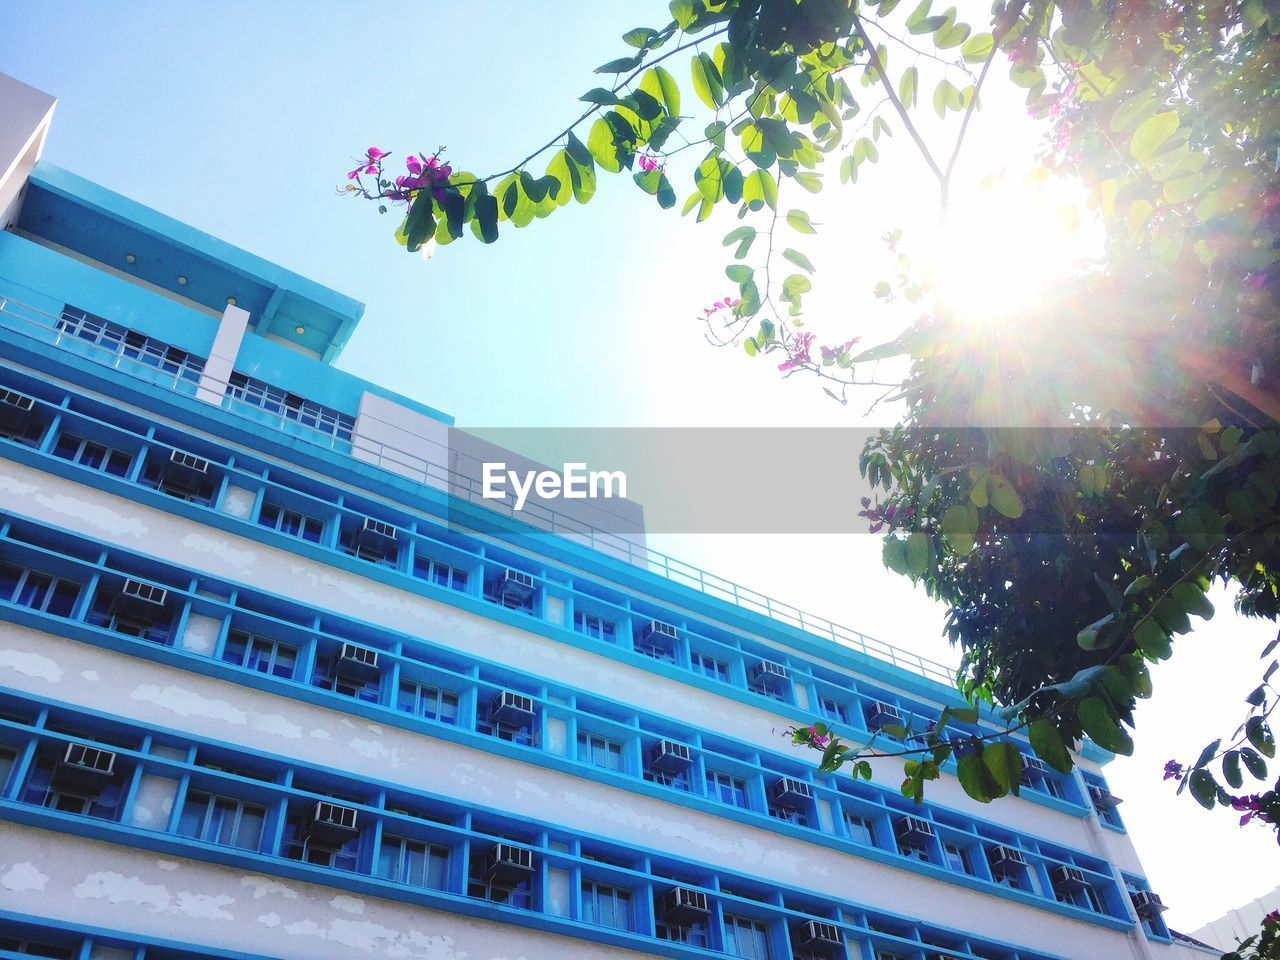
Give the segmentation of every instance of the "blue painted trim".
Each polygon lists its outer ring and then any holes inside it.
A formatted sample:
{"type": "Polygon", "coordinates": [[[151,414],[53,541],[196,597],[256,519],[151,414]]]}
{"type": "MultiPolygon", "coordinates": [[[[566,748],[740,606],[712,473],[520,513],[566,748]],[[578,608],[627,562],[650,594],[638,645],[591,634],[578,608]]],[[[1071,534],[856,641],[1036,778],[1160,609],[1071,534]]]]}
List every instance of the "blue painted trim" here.
{"type": "MultiPolygon", "coordinates": [[[[206,960],[211,957],[217,960],[275,960],[265,955],[251,954],[157,937],[141,931],[125,931],[88,924],[76,923],[59,918],[24,914],[0,908],[0,929],[7,925],[19,925],[37,931],[46,931],[55,935],[54,942],[66,939],[69,934],[108,946],[127,947],[139,946],[179,954],[179,958],[169,960],[206,960]]],[[[30,954],[18,954],[19,960],[29,960],[30,954]]]]}
{"type": "MultiPolygon", "coordinates": [[[[38,629],[223,680],[229,680],[316,705],[355,714],[417,733],[422,733],[640,793],[662,800],[766,829],[998,896],[1021,898],[1034,905],[1049,906],[1057,901],[1011,889],[932,864],[921,863],[881,848],[867,846],[811,828],[798,827],[758,811],[749,811],[692,794],[659,787],[636,777],[615,774],[542,749],[512,744],[460,726],[429,722],[385,705],[341,697],[300,681],[288,681],[248,671],[205,656],[136,639],[6,604],[1,609],[5,617],[38,629]]],[[[1055,842],[932,804],[922,804],[919,811],[945,810],[948,816],[986,829],[988,836],[972,835],[975,842],[998,843],[992,832],[1027,838],[1033,845],[1063,849],[1086,860],[1103,860],[1055,842]]],[[[870,802],[893,816],[908,813],[883,802],[892,792],[874,785],[856,784],[877,797],[865,798],[833,788],[835,777],[812,780],[831,795],[824,798],[842,808],[841,800],[870,802]]],[[[504,665],[445,648],[418,638],[407,638],[429,652],[433,650],[491,673],[511,672],[504,665]]],[[[561,699],[608,700],[600,695],[538,677],[537,684],[544,689],[550,686],[561,699]]],[[[761,770],[754,775],[793,776],[809,779],[813,768],[802,763],[800,773],[787,769],[787,756],[773,755],[783,762],[781,769],[761,770]]],[[[737,754],[769,756],[756,745],[711,733],[712,738],[732,744],[737,754]]],[[[289,600],[235,584],[236,594],[268,596],[278,605],[290,605],[289,600]]],[[[132,553],[77,534],[74,538],[120,556],[132,553]]],[[[386,638],[400,635],[354,620],[365,630],[386,638]]],[[[659,737],[658,733],[624,724],[630,736],[659,737]]],[[[231,613],[235,608],[226,603],[202,598],[204,604],[231,613]]],[[[640,718],[646,712],[615,702],[619,711],[640,718]]],[[[1058,864],[1058,859],[1025,847],[1026,854],[1058,864]]],[[[560,711],[591,717],[568,707],[556,707],[560,711]]],[[[686,726],[670,718],[656,717],[675,726],[686,726]]],[[[716,749],[699,746],[700,756],[716,749]]],[[[478,681],[459,677],[459,682],[474,684],[478,681]]],[[[1089,872],[1101,872],[1080,862],[1089,872]]],[[[721,755],[720,762],[733,763],[721,755]]],[[[203,578],[206,585],[215,578],[203,578]]]]}
{"type": "MultiPolygon", "coordinates": [[[[426,904],[463,902],[481,907],[474,915],[484,916],[494,909],[502,917],[527,917],[527,913],[457,894],[420,888],[406,889],[390,882],[279,858],[165,835],[124,824],[72,815],[5,799],[0,804],[9,819],[51,829],[51,823],[67,828],[62,831],[114,842],[115,835],[130,836],[132,845],[241,867],[248,859],[256,868],[330,886],[346,885],[335,881],[369,881],[387,897],[426,904]]],[[[44,697],[5,691],[24,700],[137,731],[147,731],[170,740],[214,747],[273,766],[297,769],[324,778],[327,783],[339,782],[344,792],[355,792],[358,785],[374,791],[403,790],[394,783],[350,774],[298,760],[148,724],[144,724],[44,697]]],[[[837,904],[840,908],[910,924],[916,921],[752,875],[732,872],[702,864],[684,862],[687,872],[711,874],[729,881],[776,889],[780,894],[837,904]]],[[[129,748],[110,748],[150,766],[224,779],[309,799],[321,796],[280,784],[267,784],[193,766],[192,762],[173,760],[129,748]]],[[[612,866],[551,848],[542,843],[537,845],[540,857],[588,864],[602,872],[624,874],[643,883],[660,879],[632,868],[612,866]]],[[[576,832],[572,835],[602,847],[628,850],[640,858],[654,859],[664,864],[679,863],[680,857],[599,835],[576,832]]],[[[496,821],[512,821],[513,813],[422,791],[414,793],[442,807],[475,812],[496,821]]],[[[1126,932],[1133,926],[1128,920],[1100,915],[1059,903],[1055,911],[1068,918],[1126,932]]],[[[563,836],[569,831],[547,822],[522,816],[515,820],[524,831],[563,836]]],[[[14,721],[0,720],[0,727],[24,731],[33,736],[61,741],[76,740],[75,736],[37,729],[14,721]]],[[[773,909],[788,919],[824,918],[773,904],[773,909]]],[[[347,804],[376,817],[389,813],[362,802],[347,804]]],[[[973,934],[926,923],[930,928],[973,940],[973,934]]],[[[477,832],[466,827],[436,825],[441,829],[458,835],[477,832]]],[[[653,942],[647,937],[626,936],[618,945],[653,942]]],[[[829,921],[859,934],[849,921],[829,921]]],[[[714,896],[722,899],[734,895],[715,891],[714,896]]],[[[482,839],[494,839],[493,834],[479,834],[482,839]]],[[[362,883],[348,889],[367,889],[362,883]]],[[[1018,946],[1003,945],[1005,949],[1019,950],[1018,946]]],[[[447,906],[455,912],[472,912],[447,906]]],[[[670,956],[690,956],[682,951],[670,956]]]]}

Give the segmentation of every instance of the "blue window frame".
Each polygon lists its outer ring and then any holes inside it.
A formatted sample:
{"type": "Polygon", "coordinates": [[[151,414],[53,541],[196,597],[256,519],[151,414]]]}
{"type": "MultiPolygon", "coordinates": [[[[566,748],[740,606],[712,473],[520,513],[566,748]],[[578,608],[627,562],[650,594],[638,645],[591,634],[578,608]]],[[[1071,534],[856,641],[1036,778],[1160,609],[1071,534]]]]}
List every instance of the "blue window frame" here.
{"type": "Polygon", "coordinates": [[[0,936],[0,949],[12,953],[44,958],[51,960],[72,960],[79,952],[76,948],[27,939],[22,939],[6,936],[0,936]]]}
{"type": "Polygon", "coordinates": [[[299,652],[296,647],[243,631],[234,630],[229,633],[223,653],[223,660],[258,672],[288,679],[295,679],[299,652]]]}
{"type": "Polygon", "coordinates": [[[80,586],[73,581],[8,563],[0,563],[0,601],[14,604],[61,617],[70,616],[80,592],[80,586]]]}
{"type": "Polygon", "coordinates": [[[131,455],[94,441],[63,431],[59,434],[52,451],[54,455],[85,467],[119,477],[127,477],[133,460],[131,455]]]}
{"type": "Polygon", "coordinates": [[[971,875],[973,872],[970,851],[955,842],[944,841],[942,846],[944,861],[949,868],[957,872],[971,875]]]}
{"type": "Polygon", "coordinates": [[[538,721],[537,715],[529,723],[522,725],[496,719],[493,715],[493,705],[491,700],[488,704],[482,704],[478,711],[476,728],[478,732],[500,739],[527,746],[537,746],[540,741],[537,735],[538,721]]]}
{"type": "Polygon", "coordinates": [[[112,778],[96,789],[59,786],[55,781],[55,772],[58,766],[58,757],[50,753],[38,757],[31,767],[19,797],[22,802],[73,814],[111,821],[118,820],[124,795],[125,765],[117,761],[112,778]]]}
{"type": "Polygon", "coordinates": [[[642,774],[644,780],[686,792],[691,792],[692,784],[690,775],[688,770],[670,771],[655,770],[646,767],[642,774]]]}
{"type": "Polygon", "coordinates": [[[772,960],[772,955],[768,925],[762,921],[752,918],[729,914],[724,915],[725,938],[725,952],[733,956],[754,960],[772,960]]]}
{"type": "Polygon", "coordinates": [[[167,612],[157,620],[144,620],[116,612],[115,607],[116,597],[106,590],[99,590],[86,617],[86,623],[124,635],[146,640],[161,645],[170,645],[172,638],[173,619],[171,613],[167,612]]]}
{"type": "Polygon", "coordinates": [[[749,809],[747,785],[745,780],[727,773],[708,769],[706,774],[707,795],[721,802],[745,809],[749,809]]]}
{"type": "Polygon", "coordinates": [[[142,484],[181,501],[211,507],[218,492],[219,484],[213,477],[205,476],[180,482],[173,480],[166,480],[166,465],[168,455],[160,451],[153,450],[148,454],[139,479],[142,484]]]}
{"type": "Polygon", "coordinates": [[[381,841],[376,868],[376,876],[398,883],[419,887],[441,890],[448,889],[450,850],[447,846],[404,837],[384,834],[381,841]]]}
{"type": "Polygon", "coordinates": [[[877,846],[875,824],[871,819],[856,812],[846,811],[844,815],[844,821],[851,839],[855,842],[870,846],[877,846]]]}
{"type": "MultiPolygon", "coordinates": [[[[518,909],[531,910],[533,906],[532,885],[530,879],[523,879],[512,886],[490,880],[487,874],[486,852],[484,845],[473,842],[471,849],[467,896],[504,904],[518,909]]],[[[522,845],[522,841],[514,841],[522,845]]]]}
{"type": "Polygon", "coordinates": [[[266,807],[228,797],[195,791],[187,793],[178,827],[178,834],[209,843],[255,851],[260,850],[266,818],[266,807]]]}
{"type": "Polygon", "coordinates": [[[851,721],[851,713],[848,704],[829,696],[823,696],[819,698],[820,711],[825,718],[848,725],[851,721]]]}
{"type": "Polygon", "coordinates": [[[727,663],[707,653],[691,651],[691,666],[695,672],[711,679],[726,683],[730,682],[730,671],[727,663]]]}
{"type": "Polygon", "coordinates": [[[631,892],[623,888],[593,881],[584,880],[582,884],[582,919],[585,923],[628,931],[632,929],[631,892]]]}
{"type": "Polygon", "coordinates": [[[458,724],[459,698],[456,693],[429,684],[406,680],[401,680],[396,705],[398,709],[408,713],[449,724],[458,724]]]}
{"type": "Polygon", "coordinates": [[[603,736],[580,730],[577,737],[577,755],[579,760],[601,769],[620,772],[624,769],[624,759],[623,744],[603,736]]]}
{"type": "Polygon", "coordinates": [[[574,630],[582,634],[606,642],[614,642],[617,637],[614,622],[598,616],[580,611],[574,611],[574,630]]]}
{"type": "Polygon", "coordinates": [[[1104,778],[1094,773],[1084,772],[1083,776],[1090,799],[1091,805],[1102,823],[1119,830],[1125,830],[1123,821],[1118,811],[1120,800],[1111,794],[1104,778]]]}
{"type": "Polygon", "coordinates": [[[335,670],[332,657],[317,657],[312,674],[312,685],[335,692],[341,695],[366,702],[381,703],[381,680],[369,680],[361,682],[341,677],[335,670]]]}
{"type": "Polygon", "coordinates": [[[325,524],[322,520],[294,510],[286,508],[264,501],[261,507],[258,520],[260,525],[280,532],[295,538],[315,543],[322,542],[325,524]]]}
{"type": "Polygon", "coordinates": [[[262,409],[283,419],[296,422],[321,434],[342,441],[351,442],[356,422],[354,417],[239,372],[235,371],[231,374],[225,395],[232,400],[262,409]]]}
{"type": "Polygon", "coordinates": [[[99,346],[110,356],[127,359],[156,368],[178,380],[198,383],[204,368],[204,360],[163,341],[152,338],[119,324],[114,323],[66,304],[56,326],[60,332],[99,346]]]}
{"type": "Polygon", "coordinates": [[[415,552],[412,573],[418,579],[464,593],[467,589],[469,580],[468,571],[415,552]]]}
{"type": "Polygon", "coordinates": [[[17,754],[17,750],[4,746],[0,746],[0,795],[4,794],[6,789],[9,777],[16,762],[17,754]]]}

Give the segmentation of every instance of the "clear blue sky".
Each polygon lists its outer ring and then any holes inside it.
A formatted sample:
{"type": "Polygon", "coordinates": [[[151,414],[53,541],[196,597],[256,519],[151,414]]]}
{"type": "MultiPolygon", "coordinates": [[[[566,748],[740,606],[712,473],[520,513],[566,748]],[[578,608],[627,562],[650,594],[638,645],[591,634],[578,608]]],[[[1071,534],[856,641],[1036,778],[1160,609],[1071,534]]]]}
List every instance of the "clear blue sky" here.
{"type": "MultiPolygon", "coordinates": [[[[453,166],[484,174],[507,167],[577,114],[575,98],[598,81],[591,68],[621,53],[620,33],[666,11],[662,2],[479,2],[406,5],[224,0],[217,4],[0,0],[0,69],[60,98],[46,153],[48,160],[366,302],[368,311],[338,365],[456,415],[461,426],[852,425],[858,416],[826,400],[810,381],[779,382],[766,364],[706,346],[695,314],[724,293],[722,227],[681,221],[623,182],[606,182],[590,207],[573,207],[487,248],[469,241],[442,250],[427,264],[393,245],[394,220],[333,194],[354,156],[373,144],[397,153],[446,145],[453,166]]],[[[1280,874],[1280,856],[1263,836],[1236,830],[1229,815],[1205,816],[1159,781],[1159,767],[1214,721],[1231,730],[1248,685],[1231,681],[1235,665],[1251,670],[1264,631],[1223,613],[1208,632],[1180,642],[1179,661],[1157,671],[1157,699],[1140,713],[1139,754],[1115,763],[1109,773],[1156,889],[1173,905],[1170,920],[1189,928],[1269,889],[1280,874]],[[1222,701],[1194,719],[1178,707],[1195,685],[1209,682],[1222,701]],[[1233,858],[1233,871],[1202,870],[1233,858]]],[[[659,547],[910,649],[950,659],[939,638],[940,611],[881,566],[874,537],[667,537],[659,547]]],[[[876,237],[886,229],[925,217],[913,176],[915,158],[899,153],[853,194],[808,205],[816,220],[832,223],[815,258],[823,284],[813,297],[814,327],[830,342],[895,322],[875,309],[868,290],[886,269],[876,237]]],[[[990,168],[1029,150],[1035,136],[1013,101],[994,95],[972,135],[990,168]]],[[[764,491],[778,510],[803,490],[764,491]]]]}

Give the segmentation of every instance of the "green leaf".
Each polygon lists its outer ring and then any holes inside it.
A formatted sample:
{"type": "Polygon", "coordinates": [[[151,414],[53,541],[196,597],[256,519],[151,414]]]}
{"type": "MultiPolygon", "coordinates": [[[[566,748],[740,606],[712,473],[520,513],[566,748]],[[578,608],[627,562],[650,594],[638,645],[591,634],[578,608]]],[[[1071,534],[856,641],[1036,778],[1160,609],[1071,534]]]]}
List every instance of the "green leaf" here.
{"type": "Polygon", "coordinates": [[[1172,597],[1187,613],[1195,615],[1207,620],[1212,618],[1214,613],[1214,607],[1200,587],[1196,583],[1184,582],[1174,586],[1171,592],[1172,597]]]}
{"type": "Polygon", "coordinates": [[[956,503],[949,507],[944,513],[941,524],[942,531],[953,551],[962,556],[970,553],[974,547],[979,521],[978,509],[969,504],[956,503]]]}
{"type": "Polygon", "coordinates": [[[709,109],[716,110],[722,103],[724,90],[718,71],[710,57],[704,53],[700,53],[691,59],[692,84],[696,95],[709,109]]]}
{"type": "Polygon", "coordinates": [[[1243,775],[1241,770],[1240,755],[1239,751],[1231,750],[1224,755],[1222,764],[1223,776],[1229,786],[1235,789],[1240,789],[1243,784],[1243,775]]]}
{"type": "Polygon", "coordinates": [[[905,561],[908,575],[915,579],[922,577],[929,570],[931,547],[928,535],[922,532],[917,531],[909,534],[906,541],[905,561]]]}
{"type": "Polygon", "coordinates": [[[809,259],[802,253],[792,248],[788,248],[783,251],[783,257],[800,268],[811,274],[816,271],[809,259]]]}
{"type": "Polygon", "coordinates": [[[679,86],[672,75],[662,65],[656,65],[647,70],[640,81],[639,89],[649,94],[662,105],[668,115],[679,115],[681,102],[679,86]]]}
{"type": "Polygon", "coordinates": [[[1032,722],[1027,730],[1032,748],[1038,757],[1059,772],[1068,773],[1074,767],[1070,752],[1061,734],[1051,721],[1045,718],[1041,718],[1032,722]]]}
{"type": "Polygon", "coordinates": [[[498,207],[497,198],[487,194],[475,200],[475,218],[472,223],[480,239],[487,244],[495,242],[499,237],[498,222],[498,207]]]}
{"type": "Polygon", "coordinates": [[[619,104],[622,102],[613,92],[607,89],[598,87],[591,90],[579,98],[579,100],[606,106],[611,106],[619,104]]]}
{"type": "Polygon", "coordinates": [[[1275,742],[1269,727],[1263,718],[1254,715],[1247,721],[1245,727],[1246,736],[1255,749],[1266,758],[1275,758],[1275,742]]]}
{"type": "Polygon", "coordinates": [[[724,186],[719,158],[714,154],[705,158],[696,170],[694,175],[695,185],[704,198],[714,203],[722,199],[724,195],[724,186]]]}
{"type": "Polygon", "coordinates": [[[619,172],[622,167],[614,137],[614,130],[604,118],[598,118],[593,124],[590,131],[587,146],[593,159],[601,168],[614,173],[619,172]]]}
{"type": "Polygon", "coordinates": [[[433,214],[433,205],[427,190],[422,190],[414,202],[406,219],[404,228],[407,250],[411,253],[418,252],[426,241],[433,236],[436,226],[433,214]]]}
{"type": "Polygon", "coordinates": [[[671,0],[669,7],[670,11],[678,26],[682,30],[686,30],[694,21],[701,6],[696,0],[671,0]]]}
{"type": "Polygon", "coordinates": [[[1138,161],[1145,161],[1151,158],[1159,149],[1179,128],[1179,117],[1175,111],[1164,111],[1145,120],[1136,129],[1130,144],[1130,152],[1138,161]]]}
{"type": "Polygon", "coordinates": [[[753,357],[757,354],[758,350],[756,342],[753,338],[748,337],[744,341],[744,349],[748,356],[753,357]]]}
{"type": "Polygon", "coordinates": [[[991,742],[986,744],[982,751],[982,762],[993,778],[1005,792],[1017,793],[1023,765],[1020,751],[1014,744],[1007,742],[991,742]]]}
{"type": "Polygon", "coordinates": [[[1141,622],[1134,633],[1134,641],[1139,650],[1149,659],[1154,661],[1167,659],[1171,656],[1172,650],[1169,636],[1153,619],[1149,618],[1141,622]]]}
{"type": "Polygon", "coordinates": [[[639,49],[647,49],[658,39],[659,35],[654,29],[641,27],[643,28],[635,28],[626,32],[622,36],[623,41],[629,45],[639,49]]]}
{"type": "Polygon", "coordinates": [[[811,221],[809,216],[805,211],[798,209],[793,209],[786,214],[786,223],[798,232],[805,234],[814,234],[817,232],[811,221]]]}
{"type": "Polygon", "coordinates": [[[1259,780],[1267,779],[1268,771],[1266,762],[1260,754],[1251,748],[1246,747],[1240,751],[1241,757],[1246,767],[1252,776],[1259,780]]]}
{"type": "Polygon", "coordinates": [[[1003,475],[996,473],[990,473],[987,479],[987,497],[992,507],[1000,513],[1009,518],[1014,519],[1021,517],[1024,511],[1024,505],[1019,495],[1012,485],[1003,475]]]}
{"type": "Polygon", "coordinates": [[[1082,649],[1091,651],[1103,647],[1109,646],[1110,642],[1105,638],[1104,628],[1113,623],[1115,618],[1115,614],[1109,614],[1077,632],[1077,643],[1082,649]]]}
{"type": "Polygon", "coordinates": [[[898,94],[903,106],[909,108],[915,105],[918,83],[918,69],[912,65],[903,75],[899,83],[898,94]]]}
{"type": "Polygon", "coordinates": [[[1205,809],[1213,809],[1217,799],[1217,785],[1213,778],[1206,770],[1200,769],[1192,772],[1188,778],[1188,783],[1191,794],[1205,809]]]}
{"type": "Polygon", "coordinates": [[[966,794],[976,801],[986,803],[1002,795],[1000,788],[977,753],[969,753],[957,757],[957,776],[966,794]]]}
{"type": "Polygon", "coordinates": [[[731,264],[725,268],[725,272],[728,279],[736,283],[744,282],[752,277],[753,271],[751,267],[741,264],[731,264]]]}
{"type": "Polygon", "coordinates": [[[1077,709],[1077,714],[1084,732],[1102,748],[1116,754],[1131,755],[1133,750],[1133,742],[1127,732],[1122,729],[1106,702],[1097,696],[1088,696],[1081,701],[1077,709]]]}
{"type": "Polygon", "coordinates": [[[631,57],[621,58],[610,61],[596,68],[594,72],[598,74],[618,74],[629,71],[638,66],[643,58],[643,54],[638,54],[631,57]]]}
{"type": "Polygon", "coordinates": [[[662,173],[659,178],[658,187],[656,193],[656,197],[661,209],[669,209],[675,205],[677,198],[674,189],[665,173],[662,173]]]}
{"type": "Polygon", "coordinates": [[[771,208],[776,210],[778,190],[776,182],[771,172],[765,169],[760,169],[753,172],[745,178],[743,189],[743,199],[753,209],[759,209],[767,204],[771,208]]]}
{"type": "Polygon", "coordinates": [[[985,61],[991,54],[994,48],[994,39],[992,33],[982,33],[971,36],[963,45],[960,53],[966,62],[973,63],[985,61]]]}

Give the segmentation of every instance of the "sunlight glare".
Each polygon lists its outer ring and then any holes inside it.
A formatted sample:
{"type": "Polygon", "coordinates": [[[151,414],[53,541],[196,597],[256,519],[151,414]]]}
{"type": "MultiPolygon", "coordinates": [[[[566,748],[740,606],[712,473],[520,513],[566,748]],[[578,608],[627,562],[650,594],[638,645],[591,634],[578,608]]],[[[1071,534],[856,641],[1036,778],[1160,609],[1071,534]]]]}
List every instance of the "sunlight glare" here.
{"type": "Polygon", "coordinates": [[[1085,207],[1085,188],[1048,176],[1044,168],[1037,168],[1029,175],[988,178],[968,193],[954,197],[945,219],[939,224],[927,248],[925,266],[940,307],[973,324],[983,326],[1013,319],[1021,312],[1034,307],[1056,280],[1080,269],[1102,253],[1103,230],[1095,214],[1085,207]]]}

